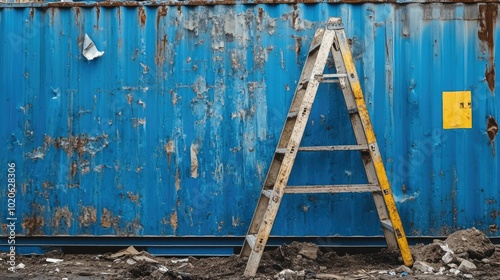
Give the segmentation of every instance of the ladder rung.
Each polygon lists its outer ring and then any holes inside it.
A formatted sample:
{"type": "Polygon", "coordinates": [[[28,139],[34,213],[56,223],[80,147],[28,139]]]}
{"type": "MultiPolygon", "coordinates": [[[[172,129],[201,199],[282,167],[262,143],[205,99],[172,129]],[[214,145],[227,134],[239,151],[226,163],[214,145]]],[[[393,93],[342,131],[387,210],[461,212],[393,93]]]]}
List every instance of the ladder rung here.
{"type": "Polygon", "coordinates": [[[299,186],[287,186],[285,189],[285,193],[354,193],[375,192],[380,191],[380,187],[378,185],[370,184],[353,184],[349,185],[321,185],[299,186]]]}
{"type": "Polygon", "coordinates": [[[339,78],[348,76],[346,75],[348,74],[323,74],[321,79],[320,82],[323,83],[338,83],[339,81],[338,77],[339,78]]]}
{"type": "Polygon", "coordinates": [[[360,144],[362,145],[346,145],[326,146],[319,146],[303,147],[299,147],[299,151],[308,151],[312,152],[317,151],[335,151],[356,150],[368,150],[368,145],[364,144],[360,144]]]}
{"type": "Polygon", "coordinates": [[[384,220],[380,220],[382,227],[394,233],[394,229],[392,225],[392,222],[388,219],[382,219],[384,220]]]}
{"type": "Polygon", "coordinates": [[[271,197],[272,191],[273,190],[262,190],[262,194],[269,198],[271,197]]]}
{"type": "Polygon", "coordinates": [[[287,152],[287,148],[277,148],[276,151],[277,154],[285,154],[287,152]]]}
{"type": "Polygon", "coordinates": [[[249,245],[252,249],[254,248],[256,239],[256,235],[252,234],[250,234],[246,236],[246,239],[249,245]]]}
{"type": "Polygon", "coordinates": [[[337,73],[335,74],[324,74],[322,75],[324,79],[325,78],[334,78],[347,77],[347,74],[345,73],[337,73]]]}
{"type": "Polygon", "coordinates": [[[289,112],[287,115],[287,118],[293,118],[298,116],[298,111],[291,111],[293,112],[289,112]]]}

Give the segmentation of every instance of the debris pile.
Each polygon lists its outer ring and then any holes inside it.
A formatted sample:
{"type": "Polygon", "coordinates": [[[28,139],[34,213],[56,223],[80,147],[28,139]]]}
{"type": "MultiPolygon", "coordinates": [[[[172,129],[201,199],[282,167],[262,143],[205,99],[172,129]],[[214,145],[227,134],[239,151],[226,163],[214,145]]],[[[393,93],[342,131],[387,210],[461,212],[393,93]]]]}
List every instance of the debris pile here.
{"type": "Polygon", "coordinates": [[[415,262],[413,268],[413,273],[419,273],[440,275],[453,276],[461,275],[466,278],[472,278],[481,274],[476,272],[479,266],[486,266],[486,270],[493,265],[500,266],[500,263],[494,263],[487,259],[495,253],[495,247],[484,233],[474,228],[470,229],[457,231],[450,235],[444,241],[436,240],[431,244],[427,245],[417,245],[412,248],[413,255],[415,262]]]}
{"type": "MultiPolygon", "coordinates": [[[[454,232],[445,240],[436,240],[429,245],[414,245],[411,249],[415,262],[412,268],[403,266],[399,252],[393,252],[386,249],[375,250],[371,253],[329,248],[318,248],[316,244],[295,242],[264,252],[255,279],[267,280],[346,279],[454,279],[458,278],[491,279],[500,279],[500,246],[494,246],[483,233],[475,229],[454,232]]],[[[84,276],[93,279],[190,279],[194,280],[217,279],[244,279],[243,274],[247,262],[246,258],[239,258],[237,254],[229,257],[208,257],[166,258],[154,256],[144,251],[140,252],[133,247],[129,247],[116,253],[82,255],[64,254],[59,251],[52,251],[41,256],[37,255],[17,256],[16,273],[12,275],[21,279],[33,280],[43,276],[49,279],[78,279],[84,276]]],[[[0,269],[7,271],[7,264],[0,261],[0,269]]],[[[6,258],[8,253],[0,253],[0,258],[6,258]]]]}

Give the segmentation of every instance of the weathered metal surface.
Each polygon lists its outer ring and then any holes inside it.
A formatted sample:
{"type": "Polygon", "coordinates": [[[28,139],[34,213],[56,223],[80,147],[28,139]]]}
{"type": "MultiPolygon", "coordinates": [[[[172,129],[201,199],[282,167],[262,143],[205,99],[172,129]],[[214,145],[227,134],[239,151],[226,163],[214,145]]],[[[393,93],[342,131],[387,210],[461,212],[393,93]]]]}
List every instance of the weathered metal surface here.
{"type": "MultiPolygon", "coordinates": [[[[8,162],[16,162],[18,235],[214,236],[245,235],[308,49],[315,31],[332,15],[342,17],[352,44],[352,50],[383,158],[405,228],[409,236],[442,235],[459,228],[474,226],[496,237],[500,213],[499,158],[496,152],[497,114],[495,56],[498,52],[498,4],[340,4],[159,6],[149,3],[120,4],[100,2],[86,8],[84,3],[31,4],[0,4],[0,79],[1,97],[0,164],[6,171],[8,162]],[[443,130],[442,125],[442,91],[472,91],[472,128],[443,130]],[[81,54],[86,33],[104,55],[89,61],[81,54]]],[[[371,196],[362,194],[285,195],[272,235],[380,235],[381,231],[371,196]]],[[[366,183],[359,153],[355,151],[298,154],[297,163],[301,168],[292,171],[291,185],[366,183]]],[[[355,144],[338,84],[322,85],[303,140],[304,146],[355,144]]],[[[6,222],[6,209],[0,209],[0,221],[6,222]]],[[[6,205],[6,192],[1,192],[1,201],[6,205]]],[[[7,176],[1,176],[0,182],[5,187],[7,176]]]]}

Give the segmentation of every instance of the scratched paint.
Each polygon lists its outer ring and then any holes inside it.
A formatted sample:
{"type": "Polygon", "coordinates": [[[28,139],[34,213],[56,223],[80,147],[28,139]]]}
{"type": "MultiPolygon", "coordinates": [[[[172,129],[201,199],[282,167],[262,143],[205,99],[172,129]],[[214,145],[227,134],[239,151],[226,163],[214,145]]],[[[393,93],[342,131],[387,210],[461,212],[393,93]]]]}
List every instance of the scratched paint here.
{"type": "MultiPolygon", "coordinates": [[[[441,235],[457,229],[474,226],[493,236],[498,236],[500,205],[499,158],[495,151],[498,128],[495,57],[498,52],[498,3],[409,3],[402,1],[357,4],[317,2],[309,4],[269,4],[215,5],[209,1],[160,2],[104,2],[62,3],[0,3],[0,66],[5,69],[0,76],[1,101],[0,159],[2,167],[12,160],[17,165],[19,235],[214,236],[242,235],[246,232],[314,33],[331,15],[343,18],[367,104],[404,226],[409,236],[441,235]],[[471,91],[472,129],[442,130],[442,95],[444,91],[471,91]],[[88,62],[81,54],[85,33],[105,55],[88,62]]],[[[343,195],[288,195],[284,199],[272,233],[278,235],[381,235],[371,196],[343,195]]],[[[354,140],[343,101],[336,85],[322,85],[303,139],[304,145],[351,144],[354,140]]],[[[328,154],[299,154],[290,184],[362,183],[365,179],[360,157],[357,153],[340,152],[328,154]]],[[[0,210],[0,220],[5,221],[4,212],[0,210]]]]}

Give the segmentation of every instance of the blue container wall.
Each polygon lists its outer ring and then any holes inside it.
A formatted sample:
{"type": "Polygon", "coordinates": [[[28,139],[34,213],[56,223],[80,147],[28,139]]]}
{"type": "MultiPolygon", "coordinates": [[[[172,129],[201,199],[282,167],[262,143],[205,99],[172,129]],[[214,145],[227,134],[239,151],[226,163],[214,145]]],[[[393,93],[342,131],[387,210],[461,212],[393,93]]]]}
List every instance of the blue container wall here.
{"type": "MultiPolygon", "coordinates": [[[[407,234],[411,236],[442,235],[461,228],[476,227],[495,237],[500,214],[499,164],[496,141],[490,140],[486,131],[488,116],[498,117],[497,112],[495,59],[500,49],[496,44],[498,36],[498,4],[307,4],[200,6],[154,6],[139,4],[135,6],[86,6],[50,7],[46,5],[14,7],[4,3],[0,10],[0,74],[1,102],[0,159],[2,168],[1,185],[6,186],[7,163],[16,163],[17,194],[16,203],[19,235],[213,236],[244,235],[247,230],[314,32],[332,16],[342,17],[348,37],[352,38],[352,50],[387,171],[407,234]],[[473,127],[469,129],[442,130],[442,91],[468,90],[472,92],[473,127]],[[104,55],[90,62],[81,56],[84,34],[89,35],[104,55]]],[[[272,234],[297,236],[356,235],[382,235],[371,195],[342,194],[338,195],[288,195],[284,199],[272,234]]],[[[306,145],[353,144],[354,140],[341,94],[336,85],[321,86],[302,144],[306,145]]],[[[366,179],[359,154],[347,152],[299,155],[289,184],[364,183],[366,179]]],[[[2,205],[6,205],[7,191],[0,193],[2,205]]],[[[5,224],[7,213],[1,210],[0,219],[5,224]]]]}

